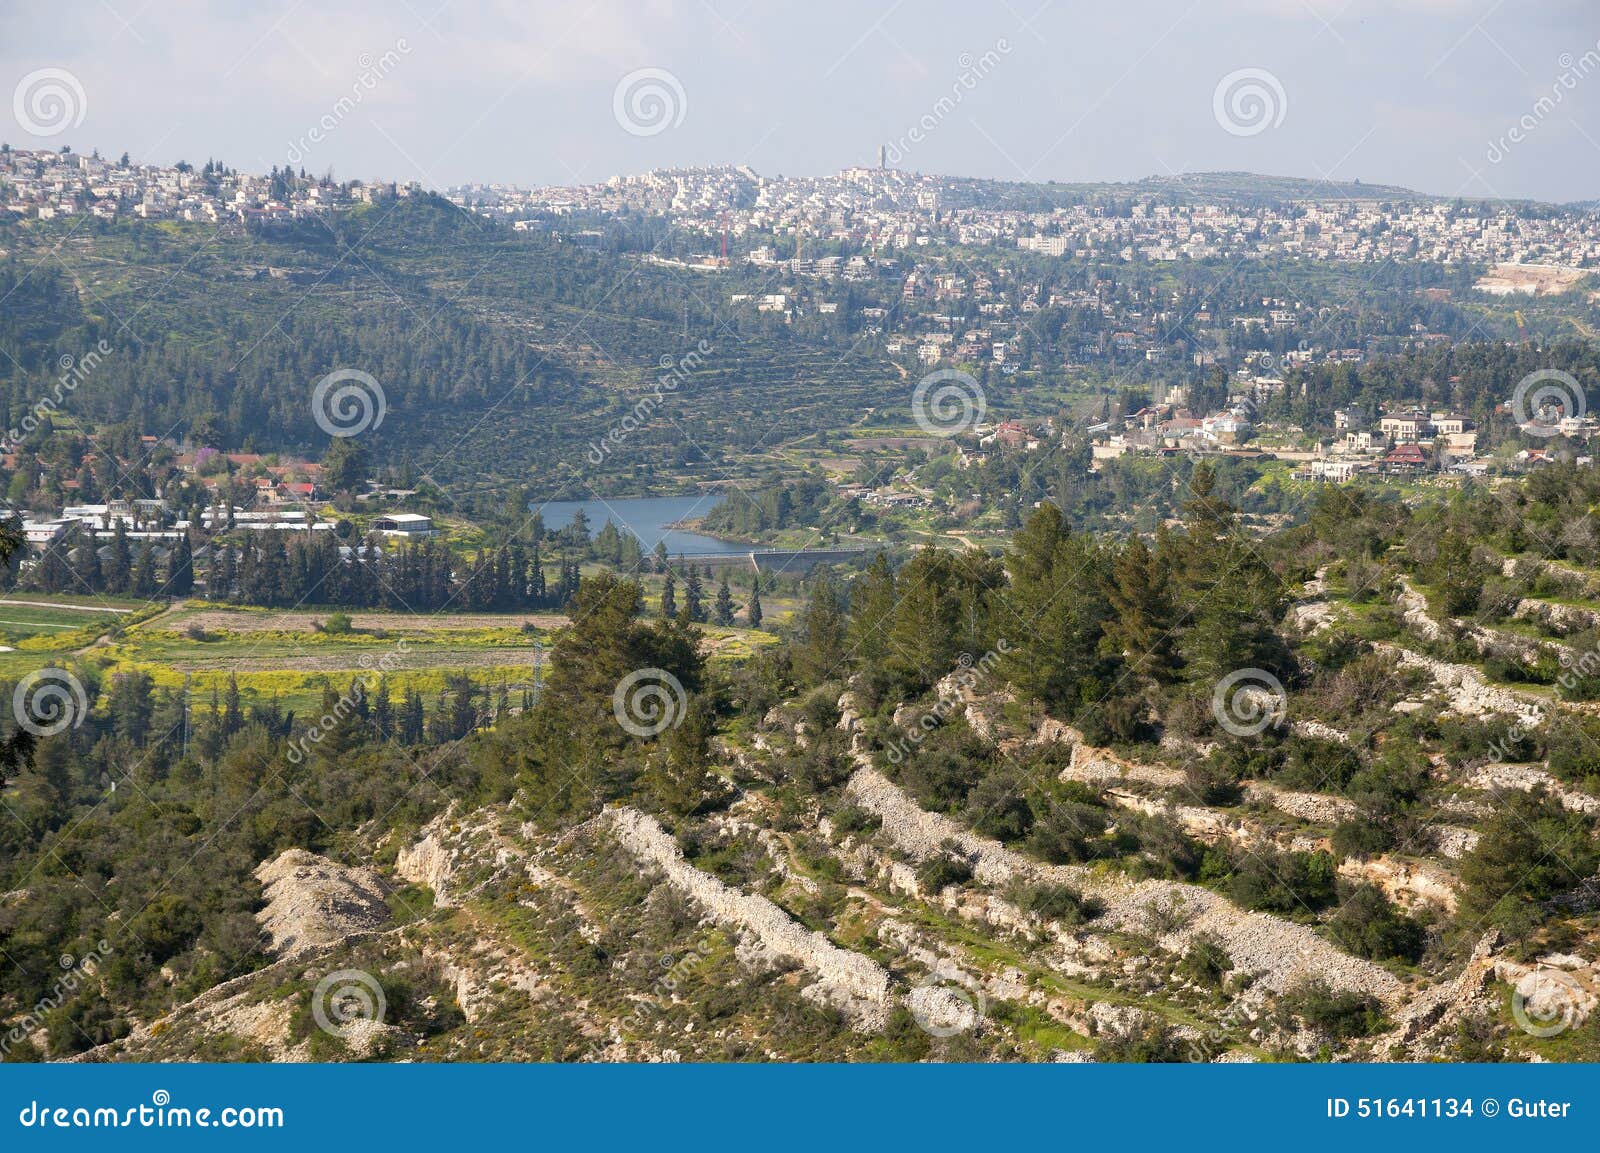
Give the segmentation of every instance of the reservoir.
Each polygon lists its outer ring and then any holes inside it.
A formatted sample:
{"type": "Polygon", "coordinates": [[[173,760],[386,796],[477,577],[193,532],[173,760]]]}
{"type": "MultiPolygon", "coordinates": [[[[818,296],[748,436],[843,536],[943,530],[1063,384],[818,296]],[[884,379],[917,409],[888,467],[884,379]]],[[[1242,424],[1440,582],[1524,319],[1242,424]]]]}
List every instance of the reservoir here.
{"type": "Polygon", "coordinates": [[[570,525],[577,511],[582,509],[589,523],[591,534],[599,531],[608,519],[622,529],[630,532],[639,540],[646,556],[653,552],[658,542],[664,541],[668,552],[673,557],[718,556],[748,553],[751,546],[723,540],[708,535],[667,527],[677,521],[702,517],[720,502],[722,493],[706,493],[676,497],[612,498],[577,501],[555,501],[531,506],[532,510],[542,514],[546,529],[553,532],[570,525]]]}

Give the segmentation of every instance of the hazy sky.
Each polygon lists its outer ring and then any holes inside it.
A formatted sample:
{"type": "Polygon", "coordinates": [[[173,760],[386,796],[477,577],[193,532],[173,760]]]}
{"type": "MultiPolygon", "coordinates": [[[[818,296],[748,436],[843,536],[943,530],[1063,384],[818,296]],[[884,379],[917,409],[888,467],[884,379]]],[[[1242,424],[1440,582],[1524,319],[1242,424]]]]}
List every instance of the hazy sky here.
{"type": "Polygon", "coordinates": [[[243,169],[288,163],[339,176],[418,180],[435,187],[464,182],[573,183],[665,166],[742,162],[765,174],[816,174],[874,160],[885,143],[906,169],[1010,179],[1107,180],[1222,169],[1400,184],[1435,193],[1570,200],[1600,198],[1600,0],[966,0],[808,0],[804,3],[721,0],[477,3],[460,0],[258,0],[237,4],[183,0],[0,0],[0,135],[16,146],[70,146],[162,162],[214,156],[243,169]]]}

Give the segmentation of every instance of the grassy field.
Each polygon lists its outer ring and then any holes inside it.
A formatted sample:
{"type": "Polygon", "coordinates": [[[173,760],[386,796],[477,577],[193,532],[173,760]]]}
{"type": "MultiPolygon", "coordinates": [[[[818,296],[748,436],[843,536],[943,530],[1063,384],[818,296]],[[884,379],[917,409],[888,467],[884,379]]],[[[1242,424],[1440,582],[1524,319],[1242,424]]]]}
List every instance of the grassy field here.
{"type": "MultiPolygon", "coordinates": [[[[302,710],[319,704],[325,687],[342,692],[353,679],[380,672],[387,676],[392,697],[415,690],[430,700],[444,689],[448,675],[465,670],[496,693],[502,685],[514,694],[533,684],[541,674],[556,630],[567,622],[560,615],[517,613],[418,614],[363,612],[353,614],[351,632],[319,631],[333,611],[288,611],[220,606],[196,600],[172,606],[107,601],[100,611],[0,603],[0,615],[30,621],[9,652],[0,652],[0,676],[15,679],[46,666],[66,667],[103,688],[116,673],[139,671],[150,675],[158,688],[188,688],[200,700],[236,680],[245,705],[276,699],[282,707],[302,710]]],[[[777,639],[762,630],[705,628],[712,661],[737,663],[777,639]]]]}

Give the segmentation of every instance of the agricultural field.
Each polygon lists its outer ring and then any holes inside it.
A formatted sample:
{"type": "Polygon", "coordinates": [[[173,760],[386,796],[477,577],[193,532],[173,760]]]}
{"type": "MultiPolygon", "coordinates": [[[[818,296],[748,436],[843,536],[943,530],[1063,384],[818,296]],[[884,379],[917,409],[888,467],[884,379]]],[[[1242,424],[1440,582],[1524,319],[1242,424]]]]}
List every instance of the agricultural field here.
{"type": "MultiPolygon", "coordinates": [[[[0,602],[0,617],[21,623],[5,626],[9,651],[0,652],[0,676],[16,679],[45,666],[78,669],[103,689],[114,674],[138,671],[149,675],[157,688],[188,688],[200,700],[236,681],[244,706],[276,700],[284,709],[302,710],[320,703],[325,687],[343,691],[353,679],[383,673],[395,695],[414,690],[431,699],[444,690],[448,675],[465,671],[492,692],[519,693],[538,684],[555,633],[567,618],[549,613],[440,613],[357,612],[348,618],[348,629],[335,622],[336,610],[242,608],[192,600],[169,606],[131,600],[68,598],[50,604],[18,598],[0,602]]],[[[760,630],[706,627],[707,647],[714,661],[740,662],[777,638],[760,630]]]]}

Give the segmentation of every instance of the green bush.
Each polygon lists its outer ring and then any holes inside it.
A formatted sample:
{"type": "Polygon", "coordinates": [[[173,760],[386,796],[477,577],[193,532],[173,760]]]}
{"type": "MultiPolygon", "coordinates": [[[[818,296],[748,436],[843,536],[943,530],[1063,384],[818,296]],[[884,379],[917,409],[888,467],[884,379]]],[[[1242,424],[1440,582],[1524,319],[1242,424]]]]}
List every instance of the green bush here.
{"type": "Polygon", "coordinates": [[[1415,962],[1421,957],[1425,941],[1424,929],[1418,922],[1400,913],[1375,885],[1360,883],[1341,892],[1342,904],[1329,923],[1329,931],[1342,947],[1358,956],[1377,961],[1397,960],[1415,962]]]}
{"type": "Polygon", "coordinates": [[[1338,1043],[1372,1035],[1384,1026],[1382,1002],[1372,995],[1350,991],[1335,991],[1323,978],[1312,978],[1285,992],[1279,1003],[1279,1010],[1287,1018],[1297,1019],[1307,1027],[1323,1031],[1338,1043]]]}

